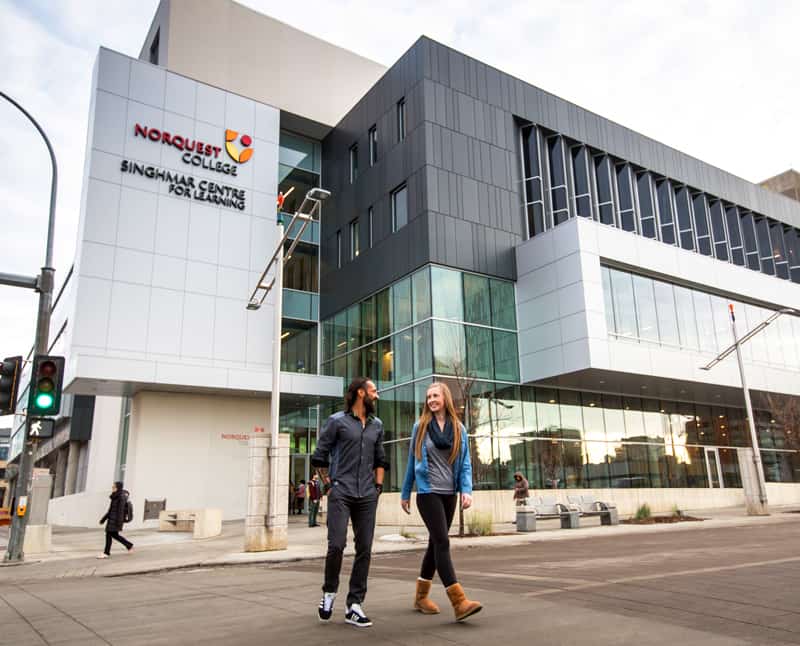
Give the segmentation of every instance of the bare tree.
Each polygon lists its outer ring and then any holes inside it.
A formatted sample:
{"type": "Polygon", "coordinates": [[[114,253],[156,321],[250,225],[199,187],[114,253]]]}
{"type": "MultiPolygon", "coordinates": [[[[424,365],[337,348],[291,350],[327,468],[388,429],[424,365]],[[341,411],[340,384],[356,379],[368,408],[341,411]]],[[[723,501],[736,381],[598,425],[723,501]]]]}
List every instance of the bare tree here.
{"type": "Polygon", "coordinates": [[[783,428],[784,442],[783,448],[797,450],[800,448],[800,438],[797,437],[800,432],[800,398],[792,396],[766,393],[764,397],[764,402],[770,411],[775,424],[783,428]]]}

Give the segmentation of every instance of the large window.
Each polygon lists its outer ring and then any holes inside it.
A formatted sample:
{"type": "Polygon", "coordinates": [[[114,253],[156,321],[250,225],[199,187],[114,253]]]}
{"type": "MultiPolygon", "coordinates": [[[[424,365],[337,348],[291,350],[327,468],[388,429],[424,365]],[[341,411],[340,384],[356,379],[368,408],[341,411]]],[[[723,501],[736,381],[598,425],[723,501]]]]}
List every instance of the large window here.
{"type": "Polygon", "coordinates": [[[664,179],[656,183],[656,189],[659,218],[661,225],[661,238],[664,243],[675,245],[677,238],[677,233],[675,227],[671,186],[669,180],[664,179]]]}
{"type": "Polygon", "coordinates": [[[617,164],[616,169],[617,190],[618,198],[618,215],[620,226],[624,231],[636,232],[636,219],[634,211],[633,185],[631,173],[631,169],[629,164],[617,164]]]}
{"type": "Polygon", "coordinates": [[[574,146],[570,148],[570,153],[572,164],[574,192],[575,196],[574,201],[574,209],[576,214],[581,217],[592,218],[592,207],[591,192],[589,170],[589,154],[588,149],[584,146],[574,146]]]}
{"type": "Polygon", "coordinates": [[[526,204],[526,212],[529,238],[545,231],[544,207],[542,189],[541,162],[539,146],[539,132],[537,128],[525,127],[522,131],[522,143],[524,179],[524,189],[526,204]]]}
{"type": "Polygon", "coordinates": [[[653,195],[653,186],[650,174],[645,172],[639,172],[636,177],[636,181],[640,220],[640,231],[643,236],[650,238],[658,238],[655,205],[653,195]]]}
{"type": "Polygon", "coordinates": [[[702,254],[708,256],[713,255],[710,234],[706,196],[701,193],[693,195],[692,200],[694,215],[694,221],[698,251],[702,254]]]}
{"type": "Polygon", "coordinates": [[[391,193],[392,232],[396,232],[408,223],[408,213],[407,186],[404,184],[391,193]]]}
{"type": "Polygon", "coordinates": [[[374,211],[372,206],[369,206],[367,214],[368,238],[368,247],[372,249],[374,242],[374,211]]]}
{"type": "Polygon", "coordinates": [[[568,200],[563,137],[558,136],[552,136],[547,139],[548,162],[550,185],[550,194],[554,226],[569,219],[568,200]]]}
{"type": "Polygon", "coordinates": [[[313,325],[303,325],[299,323],[284,323],[282,327],[281,348],[281,370],[292,372],[313,374],[317,372],[317,327],[313,325]]]}
{"type": "Polygon", "coordinates": [[[341,230],[336,231],[336,248],[337,268],[342,268],[342,241],[341,230]]]}
{"type": "Polygon", "coordinates": [[[615,226],[612,177],[612,168],[613,164],[610,157],[606,155],[598,155],[593,158],[597,191],[598,213],[598,221],[604,224],[615,226]]]}
{"type": "MultiPolygon", "coordinates": [[[[607,328],[610,336],[713,354],[730,346],[733,342],[729,309],[729,304],[733,304],[740,335],[755,327],[772,315],[775,311],[735,301],[728,298],[617,269],[603,266],[601,272],[607,328]]],[[[742,347],[743,360],[800,370],[800,318],[785,315],[746,342],[742,347]]]]}

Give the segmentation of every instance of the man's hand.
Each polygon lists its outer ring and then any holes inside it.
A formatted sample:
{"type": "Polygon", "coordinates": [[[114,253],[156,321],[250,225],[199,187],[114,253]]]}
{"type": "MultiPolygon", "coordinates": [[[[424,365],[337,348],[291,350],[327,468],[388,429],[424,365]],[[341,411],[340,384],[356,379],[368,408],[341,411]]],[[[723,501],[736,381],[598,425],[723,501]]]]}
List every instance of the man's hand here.
{"type": "Polygon", "coordinates": [[[467,510],[472,506],[473,500],[471,494],[462,493],[461,496],[462,509],[467,510]]]}
{"type": "Polygon", "coordinates": [[[411,514],[410,509],[410,500],[401,500],[401,507],[403,511],[410,515],[411,514]]]}
{"type": "Polygon", "coordinates": [[[379,497],[382,493],[383,489],[383,484],[381,483],[376,483],[375,486],[376,491],[379,497]]]}

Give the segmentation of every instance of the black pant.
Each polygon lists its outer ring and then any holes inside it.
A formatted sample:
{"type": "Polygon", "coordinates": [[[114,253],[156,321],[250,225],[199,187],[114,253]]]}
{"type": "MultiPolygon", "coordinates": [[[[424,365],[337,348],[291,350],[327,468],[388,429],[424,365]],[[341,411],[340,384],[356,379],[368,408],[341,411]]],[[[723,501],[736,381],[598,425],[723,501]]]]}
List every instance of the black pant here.
{"type": "Polygon", "coordinates": [[[427,580],[432,580],[437,570],[444,586],[448,587],[457,582],[456,576],[450,554],[449,531],[457,504],[457,495],[446,495],[434,493],[417,494],[416,499],[418,509],[429,532],[429,543],[421,565],[420,577],[427,580]]]}
{"type": "Polygon", "coordinates": [[[367,590],[367,581],[371,558],[371,551],[376,520],[377,494],[371,496],[358,498],[341,494],[334,488],[329,495],[327,524],[328,532],[328,548],[325,565],[325,577],[323,592],[337,592],[344,548],[346,544],[348,519],[352,522],[356,554],[349,583],[349,591],[346,602],[348,606],[354,603],[363,603],[367,590]]]}
{"type": "Polygon", "coordinates": [[[105,547],[104,552],[105,554],[110,555],[112,538],[113,539],[119,542],[129,550],[133,547],[133,544],[122,536],[120,535],[118,531],[106,531],[105,547]]]}

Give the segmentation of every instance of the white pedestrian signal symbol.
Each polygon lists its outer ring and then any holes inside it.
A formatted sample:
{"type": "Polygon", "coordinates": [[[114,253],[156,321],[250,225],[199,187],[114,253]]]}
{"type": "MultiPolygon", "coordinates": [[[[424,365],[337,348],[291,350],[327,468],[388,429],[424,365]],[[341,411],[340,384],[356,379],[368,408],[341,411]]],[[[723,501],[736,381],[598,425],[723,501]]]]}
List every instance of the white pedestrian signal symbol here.
{"type": "Polygon", "coordinates": [[[52,438],[54,434],[54,420],[46,418],[29,418],[29,424],[28,439],[43,439],[52,438]]]}

